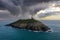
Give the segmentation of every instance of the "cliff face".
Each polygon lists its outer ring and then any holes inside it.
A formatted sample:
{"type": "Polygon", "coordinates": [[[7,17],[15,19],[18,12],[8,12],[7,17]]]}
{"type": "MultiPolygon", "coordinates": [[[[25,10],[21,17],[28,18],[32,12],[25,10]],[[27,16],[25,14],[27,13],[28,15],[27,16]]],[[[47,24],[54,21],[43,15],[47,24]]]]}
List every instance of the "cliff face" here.
{"type": "Polygon", "coordinates": [[[35,31],[47,31],[51,29],[47,27],[49,26],[47,26],[41,22],[33,19],[27,19],[25,20],[19,20],[10,24],[5,25],[8,26],[10,26],[22,29],[25,29],[35,31]]]}

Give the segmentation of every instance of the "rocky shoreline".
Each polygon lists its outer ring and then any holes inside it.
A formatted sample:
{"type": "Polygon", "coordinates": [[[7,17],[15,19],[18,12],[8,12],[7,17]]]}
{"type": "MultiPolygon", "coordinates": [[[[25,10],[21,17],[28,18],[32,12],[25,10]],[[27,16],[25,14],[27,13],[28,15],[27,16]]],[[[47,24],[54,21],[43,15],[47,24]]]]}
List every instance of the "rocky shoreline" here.
{"type": "Polygon", "coordinates": [[[41,22],[34,19],[27,19],[23,20],[21,19],[17,21],[10,24],[5,25],[8,26],[9,26],[21,29],[25,29],[35,31],[44,31],[45,33],[45,31],[51,32],[51,30],[49,27],[41,22]],[[49,31],[49,30],[50,30],[50,31],[49,31]]]}

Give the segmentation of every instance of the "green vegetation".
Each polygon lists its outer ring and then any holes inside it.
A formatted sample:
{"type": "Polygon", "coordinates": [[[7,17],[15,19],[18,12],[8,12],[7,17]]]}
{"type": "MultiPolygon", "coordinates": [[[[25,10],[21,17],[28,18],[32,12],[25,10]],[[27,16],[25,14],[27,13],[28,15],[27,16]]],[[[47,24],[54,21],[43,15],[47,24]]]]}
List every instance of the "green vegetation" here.
{"type": "Polygon", "coordinates": [[[23,19],[25,20],[21,19],[19,20],[10,24],[7,25],[10,26],[22,29],[26,29],[36,31],[47,31],[51,29],[47,27],[49,26],[47,26],[41,22],[33,19],[34,18],[30,19],[23,19]]]}
{"type": "Polygon", "coordinates": [[[19,20],[16,22],[25,23],[30,23],[37,22],[37,20],[31,19],[27,19],[23,20],[19,20]]]}

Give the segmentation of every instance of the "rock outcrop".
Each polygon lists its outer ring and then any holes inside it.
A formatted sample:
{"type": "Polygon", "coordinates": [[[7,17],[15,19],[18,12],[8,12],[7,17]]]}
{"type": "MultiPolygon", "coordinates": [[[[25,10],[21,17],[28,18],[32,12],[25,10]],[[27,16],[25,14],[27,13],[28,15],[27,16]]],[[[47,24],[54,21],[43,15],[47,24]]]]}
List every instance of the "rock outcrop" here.
{"type": "MultiPolygon", "coordinates": [[[[51,29],[47,27],[49,26],[47,26],[41,22],[33,19],[27,19],[23,20],[21,19],[17,21],[10,24],[5,25],[7,26],[11,26],[17,28],[30,30],[35,31],[46,31],[50,30],[51,29]]],[[[50,32],[51,31],[49,31],[49,32],[50,32]]]]}

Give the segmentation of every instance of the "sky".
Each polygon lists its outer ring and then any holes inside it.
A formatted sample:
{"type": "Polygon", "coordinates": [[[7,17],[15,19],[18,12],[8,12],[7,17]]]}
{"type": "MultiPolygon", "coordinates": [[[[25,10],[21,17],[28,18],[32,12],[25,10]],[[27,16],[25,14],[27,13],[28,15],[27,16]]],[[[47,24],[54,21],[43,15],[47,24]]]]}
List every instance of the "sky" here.
{"type": "Polygon", "coordinates": [[[36,15],[37,17],[36,18],[43,20],[60,20],[60,1],[56,1],[58,2],[54,2],[52,3],[50,2],[48,7],[42,10],[39,10],[36,15]]]}
{"type": "MultiPolygon", "coordinates": [[[[43,13],[39,13],[39,15],[38,15],[38,12],[41,12],[41,10],[44,10],[45,11],[49,6],[50,3],[56,3],[54,1],[58,1],[58,0],[0,0],[0,20],[6,20],[6,19],[9,20],[9,19],[27,19],[27,18],[31,18],[32,14],[34,18],[39,19],[39,20],[51,20],[51,18],[54,18],[54,20],[60,20],[59,16],[60,17],[60,15],[54,15],[52,16],[52,14],[51,13],[48,15],[47,16],[43,15],[44,17],[41,16],[40,15],[42,15],[43,13]],[[35,15],[37,15],[37,17],[35,15]],[[42,17],[42,18],[41,17],[42,17]]],[[[58,2],[57,2],[58,3],[58,2]]],[[[59,3],[60,3],[60,2],[59,3]]],[[[52,20],[53,20],[53,19],[52,20]]]]}

